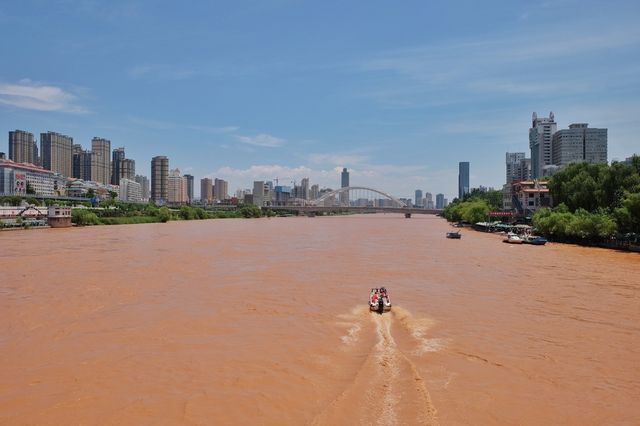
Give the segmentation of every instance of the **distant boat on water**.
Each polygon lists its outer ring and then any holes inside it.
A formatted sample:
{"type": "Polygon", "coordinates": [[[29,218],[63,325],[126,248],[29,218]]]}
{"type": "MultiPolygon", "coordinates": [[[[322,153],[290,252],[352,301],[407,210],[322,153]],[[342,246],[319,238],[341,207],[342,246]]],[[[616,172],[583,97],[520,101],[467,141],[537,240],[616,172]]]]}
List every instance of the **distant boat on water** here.
{"type": "Polygon", "coordinates": [[[461,234],[460,231],[451,231],[446,233],[446,238],[453,239],[459,239],[461,238],[461,234]]]}

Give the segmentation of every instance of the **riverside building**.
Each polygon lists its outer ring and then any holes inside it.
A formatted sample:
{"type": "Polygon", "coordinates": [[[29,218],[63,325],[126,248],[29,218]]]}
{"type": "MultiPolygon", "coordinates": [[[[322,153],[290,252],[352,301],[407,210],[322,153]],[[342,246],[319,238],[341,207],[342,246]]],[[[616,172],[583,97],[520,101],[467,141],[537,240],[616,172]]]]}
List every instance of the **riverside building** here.
{"type": "Polygon", "coordinates": [[[136,175],[134,179],[135,181],[141,185],[142,197],[142,201],[144,202],[148,202],[150,197],[149,180],[146,176],[140,175],[136,175]]]}
{"type": "Polygon", "coordinates": [[[214,199],[221,201],[228,199],[228,182],[222,179],[215,178],[213,189],[214,195],[214,199]]]}
{"type": "Polygon", "coordinates": [[[111,185],[119,185],[119,181],[121,177],[121,160],[125,159],[125,147],[121,147],[113,150],[112,154],[111,165],[112,170],[111,171],[111,185]]]}
{"type": "Polygon", "coordinates": [[[168,198],[168,187],[169,165],[169,159],[165,156],[157,156],[152,158],[151,165],[151,200],[158,204],[163,204],[167,202],[168,198]]]}
{"type": "Polygon", "coordinates": [[[187,195],[188,203],[193,203],[194,199],[194,176],[193,176],[189,174],[186,174],[183,176],[187,183],[187,195]]]}
{"type": "Polygon", "coordinates": [[[563,129],[558,131],[553,135],[552,144],[552,163],[557,166],[564,166],[572,162],[583,161],[595,163],[600,162],[607,163],[607,128],[589,128],[587,123],[574,123],[569,126],[569,129],[563,129]]]}
{"type": "Polygon", "coordinates": [[[43,168],[60,174],[66,177],[71,177],[73,170],[73,139],[72,137],[49,131],[46,133],[41,133],[40,141],[41,149],[40,149],[43,168]]]}
{"type": "Polygon", "coordinates": [[[21,130],[17,130],[13,131],[9,131],[9,159],[17,163],[24,163],[37,164],[37,146],[33,134],[29,132],[21,130]]]}
{"type": "MultiPolygon", "coordinates": [[[[341,175],[341,186],[342,188],[349,187],[350,184],[349,179],[349,173],[347,169],[348,168],[343,168],[341,175]]],[[[347,193],[340,193],[339,197],[339,201],[341,206],[348,206],[349,204],[349,194],[347,193]]]]}
{"type": "Polygon", "coordinates": [[[186,180],[181,175],[179,169],[174,169],[169,172],[168,181],[168,203],[175,204],[183,204],[187,202],[187,184],[186,180]]]}
{"type": "Polygon", "coordinates": [[[51,171],[29,163],[17,163],[13,161],[4,159],[0,159],[0,195],[18,195],[25,196],[29,194],[28,190],[32,191],[34,195],[49,196],[60,195],[60,191],[64,191],[65,183],[65,178],[51,171]]]}
{"type": "Polygon", "coordinates": [[[80,144],[73,144],[73,168],[72,177],[86,181],[92,180],[91,170],[92,160],[92,155],[91,151],[83,150],[80,144]]]}
{"type": "Polygon", "coordinates": [[[93,181],[104,184],[109,184],[111,180],[111,164],[110,160],[111,148],[111,141],[103,138],[94,137],[91,142],[92,160],[91,173],[93,181]]]}
{"type": "Polygon", "coordinates": [[[543,176],[543,171],[544,167],[552,164],[552,137],[557,129],[557,125],[555,121],[553,112],[550,112],[549,117],[538,118],[537,114],[534,112],[532,116],[532,126],[529,130],[529,142],[531,153],[531,162],[532,178],[537,179],[543,176]]]}
{"type": "Polygon", "coordinates": [[[125,202],[142,202],[142,188],[141,184],[133,180],[126,178],[120,178],[119,192],[118,199],[125,202]]]}
{"type": "Polygon", "coordinates": [[[213,181],[209,178],[202,178],[201,181],[200,199],[203,204],[208,204],[212,203],[213,199],[213,181]]]}
{"type": "Polygon", "coordinates": [[[469,193],[470,189],[470,162],[459,162],[458,191],[458,197],[461,201],[465,194],[469,193]]]}

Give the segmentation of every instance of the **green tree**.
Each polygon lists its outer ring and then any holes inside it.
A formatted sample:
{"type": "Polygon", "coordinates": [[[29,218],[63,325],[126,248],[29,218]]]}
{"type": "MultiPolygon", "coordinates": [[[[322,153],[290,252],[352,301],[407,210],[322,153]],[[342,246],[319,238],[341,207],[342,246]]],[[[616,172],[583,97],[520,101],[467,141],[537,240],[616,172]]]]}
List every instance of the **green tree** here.
{"type": "Polygon", "coordinates": [[[72,209],[72,222],[78,225],[98,225],[101,223],[99,218],[94,212],[87,209],[72,209]]]}
{"type": "Polygon", "coordinates": [[[160,221],[164,223],[170,221],[172,217],[171,212],[171,211],[165,206],[158,208],[158,212],[157,215],[160,221]]]}

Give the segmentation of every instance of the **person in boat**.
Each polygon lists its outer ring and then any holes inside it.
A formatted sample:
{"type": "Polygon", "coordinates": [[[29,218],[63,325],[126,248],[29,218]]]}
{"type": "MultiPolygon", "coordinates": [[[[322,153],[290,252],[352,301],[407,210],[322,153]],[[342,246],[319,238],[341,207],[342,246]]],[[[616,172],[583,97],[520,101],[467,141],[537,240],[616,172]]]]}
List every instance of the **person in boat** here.
{"type": "Polygon", "coordinates": [[[371,302],[375,304],[378,300],[378,289],[374,289],[371,295],[371,302]]]}
{"type": "Polygon", "coordinates": [[[388,298],[386,288],[382,287],[380,289],[380,297],[384,299],[386,299],[388,298]]]}

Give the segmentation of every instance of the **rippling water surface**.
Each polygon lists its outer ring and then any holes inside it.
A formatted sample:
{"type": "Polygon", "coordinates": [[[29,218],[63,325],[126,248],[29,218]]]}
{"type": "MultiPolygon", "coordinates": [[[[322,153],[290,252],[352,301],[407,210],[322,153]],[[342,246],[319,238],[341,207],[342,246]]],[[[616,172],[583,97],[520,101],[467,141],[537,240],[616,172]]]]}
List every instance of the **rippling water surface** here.
{"type": "Polygon", "coordinates": [[[445,240],[448,224],[436,217],[405,218],[394,214],[339,217],[223,220],[0,233],[0,422],[6,424],[443,424],[640,424],[640,255],[554,244],[543,247],[504,245],[498,236],[465,231],[461,240],[445,240]],[[370,287],[385,285],[395,307],[385,315],[370,314],[365,305],[370,287]]]}

